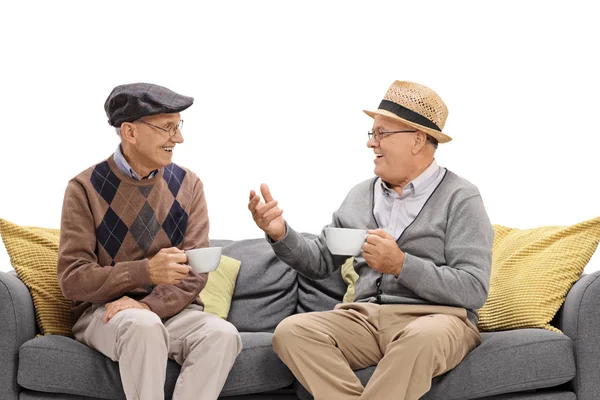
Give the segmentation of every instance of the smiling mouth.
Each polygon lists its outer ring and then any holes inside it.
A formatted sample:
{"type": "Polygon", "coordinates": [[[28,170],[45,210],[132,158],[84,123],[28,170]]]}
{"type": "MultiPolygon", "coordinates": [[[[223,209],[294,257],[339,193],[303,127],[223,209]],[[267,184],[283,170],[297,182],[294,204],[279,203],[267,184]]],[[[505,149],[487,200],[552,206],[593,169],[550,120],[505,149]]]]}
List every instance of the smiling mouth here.
{"type": "Polygon", "coordinates": [[[173,152],[174,147],[162,147],[163,150],[170,153],[173,152]]]}

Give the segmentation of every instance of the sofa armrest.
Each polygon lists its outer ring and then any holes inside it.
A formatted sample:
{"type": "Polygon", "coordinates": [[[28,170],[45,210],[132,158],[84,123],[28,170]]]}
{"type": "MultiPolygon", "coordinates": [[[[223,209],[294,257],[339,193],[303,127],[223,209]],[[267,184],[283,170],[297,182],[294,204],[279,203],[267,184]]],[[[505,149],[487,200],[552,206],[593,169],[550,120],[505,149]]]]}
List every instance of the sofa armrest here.
{"type": "Polygon", "coordinates": [[[600,270],[591,274],[583,275],[573,286],[567,296],[566,300],[554,321],[557,327],[573,340],[577,374],[572,383],[578,400],[595,400],[600,399],[600,270]]]}
{"type": "Polygon", "coordinates": [[[25,284],[12,274],[0,272],[0,359],[2,363],[0,370],[0,398],[8,400],[18,400],[17,374],[18,362],[18,351],[21,345],[35,336],[36,332],[36,324],[33,304],[31,296],[25,284]]]}

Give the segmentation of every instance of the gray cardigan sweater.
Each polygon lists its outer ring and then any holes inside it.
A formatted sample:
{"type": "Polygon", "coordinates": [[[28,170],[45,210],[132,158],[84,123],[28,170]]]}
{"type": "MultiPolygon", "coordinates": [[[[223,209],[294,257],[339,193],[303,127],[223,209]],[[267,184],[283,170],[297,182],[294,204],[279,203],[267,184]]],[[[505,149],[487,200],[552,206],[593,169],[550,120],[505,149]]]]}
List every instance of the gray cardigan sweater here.
{"type": "MultiPolygon", "coordinates": [[[[465,308],[470,321],[476,325],[478,320],[477,310],[484,305],[488,294],[494,233],[478,190],[475,186],[450,171],[446,171],[445,175],[413,222],[407,227],[397,241],[399,248],[406,253],[403,269],[397,278],[390,274],[382,274],[371,269],[362,257],[355,257],[354,266],[359,276],[355,289],[355,301],[385,304],[426,304],[451,306],[465,308]]],[[[345,262],[347,257],[332,255],[327,249],[325,227],[317,239],[310,240],[288,226],[286,236],[278,242],[271,243],[277,256],[301,274],[313,279],[323,279],[335,271],[345,262]]],[[[364,181],[354,187],[333,216],[330,227],[366,229],[379,229],[373,214],[375,178],[364,181]]]]}

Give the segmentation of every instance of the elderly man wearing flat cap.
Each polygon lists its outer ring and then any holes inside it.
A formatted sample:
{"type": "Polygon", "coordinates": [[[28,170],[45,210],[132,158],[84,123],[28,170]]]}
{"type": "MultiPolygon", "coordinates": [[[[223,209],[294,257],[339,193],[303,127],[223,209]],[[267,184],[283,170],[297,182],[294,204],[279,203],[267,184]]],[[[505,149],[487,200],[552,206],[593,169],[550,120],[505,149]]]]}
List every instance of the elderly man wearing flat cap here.
{"type": "Polygon", "coordinates": [[[167,359],[171,358],[182,366],[172,399],[217,399],[241,347],[240,335],[232,324],[204,311],[198,296],[206,284],[207,276],[190,270],[184,250],[209,246],[209,223],[202,181],[193,172],[171,162],[174,149],[182,140],[180,112],[192,105],[193,99],[156,85],[138,83],[119,86],[112,91],[104,105],[109,124],[117,129],[121,142],[113,155],[79,174],[68,183],[64,199],[58,262],[58,280],[65,297],[71,300],[76,322],[72,330],[76,339],[118,362],[124,391],[128,400],[163,399],[167,359]]]}
{"type": "MultiPolygon", "coordinates": [[[[337,305],[334,310],[291,316],[280,323],[272,339],[275,351],[315,399],[351,400],[418,399],[430,390],[432,378],[453,368],[482,341],[477,328],[478,310],[486,301],[490,277],[493,230],[477,187],[436,163],[434,156],[438,143],[447,143],[451,138],[442,132],[447,116],[447,107],[432,89],[412,82],[397,81],[392,84],[376,111],[364,111],[375,120],[366,146],[373,151],[376,176],[354,186],[332,218],[328,227],[364,229],[368,234],[359,256],[354,257],[354,267],[359,277],[355,287],[355,302],[337,305]],[[376,369],[365,388],[353,371],[375,365],[376,369]]],[[[316,239],[310,240],[293,230],[283,217],[267,186],[262,184],[262,197],[251,190],[249,205],[254,221],[266,234],[279,258],[307,277],[321,279],[338,270],[348,257],[331,253],[327,245],[327,225],[316,239]]]]}

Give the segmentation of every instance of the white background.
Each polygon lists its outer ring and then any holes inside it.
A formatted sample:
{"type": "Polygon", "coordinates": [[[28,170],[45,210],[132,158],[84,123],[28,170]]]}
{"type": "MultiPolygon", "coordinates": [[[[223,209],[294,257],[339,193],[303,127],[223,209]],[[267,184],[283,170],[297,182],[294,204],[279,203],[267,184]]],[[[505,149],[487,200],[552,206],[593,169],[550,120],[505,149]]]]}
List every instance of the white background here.
{"type": "MultiPolygon", "coordinates": [[[[318,233],[353,185],[373,174],[373,155],[366,147],[366,133],[372,122],[361,110],[376,107],[390,84],[396,79],[417,81],[438,91],[451,112],[444,131],[455,139],[437,150],[437,162],[478,185],[492,222],[518,228],[576,223],[599,215],[598,178],[600,63],[597,53],[600,28],[593,2],[513,1],[492,2],[472,1],[369,2],[335,1],[231,1],[191,2],[165,1],[39,2],[21,1],[2,6],[0,72],[1,156],[0,217],[18,224],[59,228],[63,192],[69,178],[111,155],[119,140],[107,123],[102,104],[114,85],[139,81],[156,83],[195,98],[195,104],[183,114],[185,143],[175,149],[174,161],[195,171],[205,184],[211,222],[211,238],[241,239],[261,236],[246,208],[249,190],[267,181],[290,224],[298,230],[318,233]]],[[[10,269],[4,248],[0,246],[0,270],[10,269]]],[[[600,269],[597,254],[588,268],[600,269]]]]}

